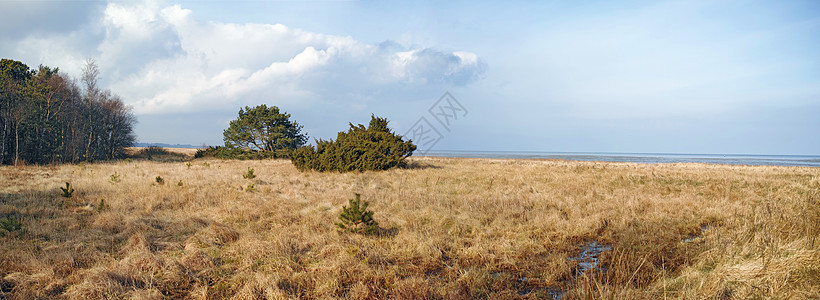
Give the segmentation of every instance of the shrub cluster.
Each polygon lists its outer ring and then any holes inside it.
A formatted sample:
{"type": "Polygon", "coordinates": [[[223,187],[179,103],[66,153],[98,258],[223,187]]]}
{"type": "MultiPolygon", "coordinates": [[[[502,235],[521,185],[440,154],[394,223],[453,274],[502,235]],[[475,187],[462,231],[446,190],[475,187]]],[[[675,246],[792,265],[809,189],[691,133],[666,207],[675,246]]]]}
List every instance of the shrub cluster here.
{"type": "Polygon", "coordinates": [[[137,154],[138,155],[147,157],[151,157],[157,155],[167,155],[171,154],[168,150],[160,146],[151,145],[140,150],[137,154]]]}
{"type": "Polygon", "coordinates": [[[404,141],[401,136],[394,133],[389,129],[387,119],[372,116],[368,128],[361,124],[357,125],[350,124],[350,129],[346,132],[339,132],[335,141],[316,140],[316,147],[308,146],[298,148],[291,155],[292,162],[299,170],[338,171],[343,172],[373,170],[385,170],[396,167],[406,167],[406,162],[405,158],[409,157],[416,148],[412,141],[404,141]]]}
{"type": "Polygon", "coordinates": [[[232,147],[216,146],[210,146],[207,148],[197,150],[194,157],[197,158],[211,157],[221,159],[255,160],[263,159],[282,158],[289,158],[291,150],[287,149],[280,149],[272,151],[266,151],[250,150],[232,147]]]}
{"type": "Polygon", "coordinates": [[[166,149],[160,146],[149,146],[144,148],[143,148],[130,155],[130,158],[139,159],[143,159],[161,161],[181,161],[189,159],[185,154],[173,152],[166,149]]]}

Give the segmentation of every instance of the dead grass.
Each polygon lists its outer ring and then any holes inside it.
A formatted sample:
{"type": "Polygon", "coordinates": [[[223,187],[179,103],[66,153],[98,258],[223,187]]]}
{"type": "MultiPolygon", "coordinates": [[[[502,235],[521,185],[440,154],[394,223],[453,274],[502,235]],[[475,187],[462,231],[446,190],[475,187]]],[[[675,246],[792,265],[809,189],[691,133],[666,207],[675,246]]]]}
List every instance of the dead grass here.
{"type": "Polygon", "coordinates": [[[411,168],[379,172],[353,173],[300,173],[286,160],[250,161],[194,160],[190,162],[139,161],[55,166],[0,167],[0,217],[15,216],[23,227],[0,238],[0,298],[23,299],[46,297],[89,298],[193,298],[197,299],[376,298],[418,299],[463,298],[611,298],[820,298],[820,168],[723,166],[698,164],[646,165],[617,163],[515,160],[412,158],[411,168]],[[381,228],[377,236],[339,234],[333,224],[342,206],[357,192],[370,203],[381,228]],[[585,260],[574,259],[592,240],[608,248],[598,256],[598,271],[579,272],[585,260]],[[69,181],[76,190],[70,206],[63,207],[58,187],[69,181]],[[242,179],[248,167],[255,169],[256,179],[242,179]],[[155,184],[156,175],[165,178],[165,185],[155,184]],[[98,209],[101,199],[110,207],[98,209]],[[110,179],[116,171],[119,183],[110,179]]]}

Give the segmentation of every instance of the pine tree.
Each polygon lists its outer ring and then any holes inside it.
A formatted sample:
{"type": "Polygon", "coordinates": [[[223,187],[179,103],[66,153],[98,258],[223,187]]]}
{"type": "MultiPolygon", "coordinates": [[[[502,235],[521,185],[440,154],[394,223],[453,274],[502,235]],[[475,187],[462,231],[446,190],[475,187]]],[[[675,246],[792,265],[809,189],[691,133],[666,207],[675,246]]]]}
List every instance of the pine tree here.
{"type": "Polygon", "coordinates": [[[281,112],[277,106],[268,107],[264,104],[252,108],[247,106],[239,111],[237,119],[230,122],[229,128],[223,131],[225,146],[229,148],[237,148],[245,150],[264,151],[291,150],[303,145],[307,142],[307,136],[301,132],[303,126],[294,121],[290,121],[290,114],[281,112]]]}
{"type": "Polygon", "coordinates": [[[294,165],[300,170],[335,171],[345,172],[352,171],[383,170],[406,166],[406,160],[417,147],[410,141],[404,141],[401,136],[396,134],[389,129],[387,119],[372,116],[368,128],[361,124],[357,125],[350,124],[350,129],[346,132],[339,132],[335,141],[316,140],[316,149],[310,146],[300,148],[292,153],[291,158],[294,165]]]}
{"type": "Polygon", "coordinates": [[[72,189],[69,182],[66,182],[66,188],[60,187],[61,191],[62,191],[61,196],[67,199],[72,198],[74,190],[73,187],[72,189]]]}
{"type": "Polygon", "coordinates": [[[354,198],[349,200],[348,206],[344,206],[339,216],[340,222],[336,224],[341,230],[356,233],[373,234],[378,228],[378,223],[373,218],[374,211],[367,211],[369,204],[367,201],[362,202],[360,198],[360,194],[356,193],[354,198]]]}

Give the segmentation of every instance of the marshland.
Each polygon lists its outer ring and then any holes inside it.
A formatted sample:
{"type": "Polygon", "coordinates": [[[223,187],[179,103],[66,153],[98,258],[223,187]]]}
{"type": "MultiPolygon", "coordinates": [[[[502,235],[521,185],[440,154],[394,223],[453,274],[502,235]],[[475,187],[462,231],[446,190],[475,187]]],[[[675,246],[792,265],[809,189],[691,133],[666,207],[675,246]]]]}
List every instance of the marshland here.
{"type": "Polygon", "coordinates": [[[820,294],[820,168],[710,165],[706,164],[647,164],[570,161],[410,157],[407,168],[351,173],[298,171],[289,160],[225,160],[184,158],[180,159],[146,159],[58,165],[0,167],[0,233],[0,299],[60,298],[321,299],[448,299],[585,298],[680,299],[815,298],[820,294]],[[356,193],[369,203],[379,227],[373,235],[341,232],[336,225],[341,210],[356,193]],[[60,189],[68,183],[73,191],[70,198],[60,189]]]}

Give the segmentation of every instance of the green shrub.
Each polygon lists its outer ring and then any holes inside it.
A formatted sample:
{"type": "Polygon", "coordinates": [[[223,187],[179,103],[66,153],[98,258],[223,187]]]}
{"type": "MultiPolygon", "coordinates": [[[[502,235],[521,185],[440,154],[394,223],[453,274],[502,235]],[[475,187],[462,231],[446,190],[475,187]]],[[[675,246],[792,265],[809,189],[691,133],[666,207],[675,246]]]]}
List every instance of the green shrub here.
{"type": "Polygon", "coordinates": [[[248,179],[252,179],[256,178],[256,175],[254,173],[254,169],[249,167],[248,166],[248,170],[246,174],[243,174],[243,178],[248,179]]]}
{"type": "Polygon", "coordinates": [[[341,230],[356,233],[373,234],[378,228],[378,223],[373,218],[374,211],[367,211],[369,204],[367,201],[362,202],[360,198],[360,194],[357,193],[353,199],[349,199],[348,206],[344,206],[339,216],[340,222],[336,224],[341,230]]]}
{"type": "Polygon", "coordinates": [[[158,146],[149,146],[140,150],[132,156],[138,158],[142,158],[150,160],[152,160],[154,156],[168,155],[172,154],[171,153],[162,147],[158,146]]]}
{"type": "Polygon", "coordinates": [[[291,149],[280,149],[272,151],[267,151],[249,150],[237,148],[220,146],[210,146],[207,148],[197,150],[194,157],[197,158],[202,158],[211,157],[221,159],[255,160],[281,158],[286,158],[290,157],[291,149]]]}
{"type": "Polygon", "coordinates": [[[68,182],[66,182],[66,188],[60,187],[61,191],[62,191],[61,196],[67,199],[72,198],[73,196],[74,189],[70,187],[70,183],[68,182]]]}
{"type": "Polygon", "coordinates": [[[190,158],[184,154],[180,153],[172,152],[162,147],[158,146],[150,146],[142,149],[131,155],[130,156],[131,158],[151,160],[164,161],[168,162],[179,161],[184,161],[190,158]]]}
{"type": "Polygon", "coordinates": [[[110,177],[111,182],[114,183],[118,183],[122,180],[120,180],[120,175],[116,172],[114,172],[110,177]]]}
{"type": "Polygon", "coordinates": [[[351,123],[348,132],[339,132],[335,141],[316,140],[316,148],[309,146],[301,147],[291,153],[291,161],[299,170],[336,171],[345,172],[352,171],[383,170],[406,166],[406,160],[417,147],[410,140],[404,141],[401,136],[394,133],[388,127],[388,121],[384,118],[372,116],[368,128],[361,124],[355,126],[351,123]]]}
{"type": "Polygon", "coordinates": [[[13,216],[7,216],[0,219],[0,237],[4,236],[11,233],[22,229],[22,223],[13,216]]]}
{"type": "Polygon", "coordinates": [[[164,180],[161,176],[157,176],[155,179],[156,183],[160,185],[164,185],[164,180]]]}
{"type": "Polygon", "coordinates": [[[97,210],[98,212],[102,212],[102,211],[110,209],[110,205],[109,205],[106,203],[105,203],[104,199],[100,199],[100,201],[97,206],[97,210]]]}
{"type": "Polygon", "coordinates": [[[148,156],[159,155],[166,155],[171,153],[164,148],[159,146],[148,146],[139,151],[141,152],[140,153],[148,156]]]}

